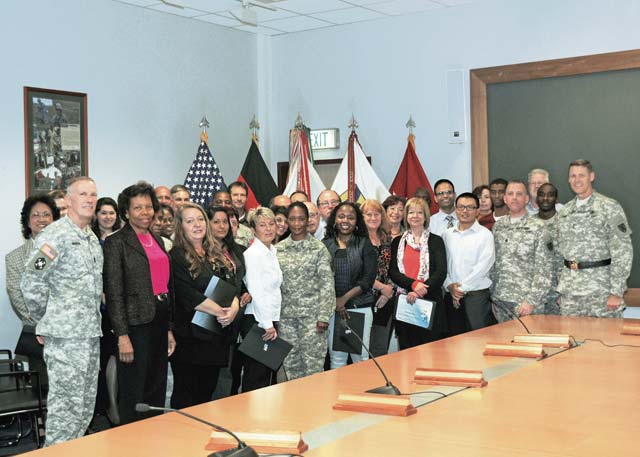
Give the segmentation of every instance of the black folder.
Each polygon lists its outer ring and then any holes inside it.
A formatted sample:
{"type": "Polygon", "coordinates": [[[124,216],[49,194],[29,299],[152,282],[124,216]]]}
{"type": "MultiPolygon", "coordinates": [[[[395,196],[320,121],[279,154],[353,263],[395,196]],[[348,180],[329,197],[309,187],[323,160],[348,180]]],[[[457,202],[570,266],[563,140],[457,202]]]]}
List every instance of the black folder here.
{"type": "Polygon", "coordinates": [[[264,333],[264,329],[255,324],[246,335],[238,348],[239,351],[275,371],[281,366],[284,360],[292,348],[291,344],[278,336],[275,340],[269,341],[264,341],[262,337],[264,333]]]}
{"type": "MultiPolygon", "coordinates": [[[[213,275],[205,291],[205,295],[222,307],[230,307],[235,297],[236,290],[235,286],[228,282],[213,275]]],[[[207,331],[218,334],[222,334],[223,328],[217,320],[217,317],[208,313],[196,310],[192,319],[191,323],[207,331]]]]}
{"type": "MultiPolygon", "coordinates": [[[[337,313],[335,316],[333,340],[333,351],[348,352],[352,354],[359,355],[362,353],[362,345],[358,339],[352,333],[348,328],[344,327],[341,323],[342,318],[337,313]]],[[[365,317],[364,313],[348,311],[349,318],[348,320],[348,324],[359,337],[363,340],[364,328],[364,321],[365,317]]]]}

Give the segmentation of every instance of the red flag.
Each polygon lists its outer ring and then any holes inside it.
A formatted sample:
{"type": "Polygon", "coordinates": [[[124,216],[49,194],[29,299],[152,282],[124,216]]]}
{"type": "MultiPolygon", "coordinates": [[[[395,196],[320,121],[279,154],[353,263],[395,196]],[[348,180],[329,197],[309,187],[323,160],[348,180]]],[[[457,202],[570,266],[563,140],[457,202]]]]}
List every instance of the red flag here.
{"type": "Polygon", "coordinates": [[[432,187],[423,169],[415,150],[414,135],[410,134],[408,138],[408,142],[404,157],[401,163],[395,178],[390,188],[390,193],[408,198],[413,196],[417,188],[423,187],[428,189],[431,199],[430,211],[432,215],[439,210],[432,187]]]}
{"type": "Polygon", "coordinates": [[[260,206],[268,206],[270,199],[279,193],[276,185],[261,155],[258,147],[256,138],[254,137],[240,174],[237,180],[247,184],[248,190],[247,201],[245,206],[247,210],[260,206]]]}

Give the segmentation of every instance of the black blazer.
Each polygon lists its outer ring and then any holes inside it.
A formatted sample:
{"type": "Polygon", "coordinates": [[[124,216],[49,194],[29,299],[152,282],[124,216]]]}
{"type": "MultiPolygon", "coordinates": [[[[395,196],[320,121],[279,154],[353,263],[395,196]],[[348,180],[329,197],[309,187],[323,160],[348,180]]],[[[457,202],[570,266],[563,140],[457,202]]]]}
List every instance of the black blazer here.
{"type": "MultiPolygon", "coordinates": [[[[428,288],[428,292],[424,299],[436,302],[436,308],[434,316],[434,323],[432,329],[435,333],[446,332],[448,328],[444,306],[442,286],[446,278],[447,270],[447,265],[446,252],[443,240],[440,236],[430,233],[428,241],[429,269],[429,277],[424,283],[428,288]]],[[[417,279],[408,277],[399,271],[397,254],[401,237],[397,237],[392,241],[391,248],[391,258],[389,270],[389,276],[392,281],[399,286],[408,291],[412,290],[412,283],[417,279]]]]}
{"type": "MultiPolygon", "coordinates": [[[[150,266],[145,252],[134,230],[127,223],[121,230],[106,238],[104,245],[104,264],[103,277],[107,308],[116,337],[129,334],[129,326],[147,324],[155,318],[155,302],[151,279],[150,266]]],[[[173,278],[170,269],[170,278],[168,287],[169,303],[169,321],[173,321],[173,278]]],[[[156,242],[166,254],[164,242],[159,238],[152,234],[156,242]]]]}

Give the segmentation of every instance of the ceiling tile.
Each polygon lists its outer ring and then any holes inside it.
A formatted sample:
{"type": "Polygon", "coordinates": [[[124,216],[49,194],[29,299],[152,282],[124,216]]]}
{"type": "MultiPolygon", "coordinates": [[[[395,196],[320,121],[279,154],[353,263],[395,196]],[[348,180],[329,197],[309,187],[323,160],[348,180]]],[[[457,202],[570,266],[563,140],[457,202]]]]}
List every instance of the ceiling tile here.
{"type": "Polygon", "coordinates": [[[243,26],[234,27],[234,29],[241,30],[253,33],[256,33],[264,35],[276,35],[284,33],[284,32],[270,28],[261,26],[255,27],[245,25],[241,25],[243,26]]]}
{"type": "Polygon", "coordinates": [[[155,4],[162,3],[157,0],[114,0],[118,2],[129,4],[137,6],[146,7],[155,4]]]}
{"type": "Polygon", "coordinates": [[[437,2],[447,6],[455,6],[468,4],[475,3],[479,3],[480,0],[436,0],[437,2]]]}
{"type": "Polygon", "coordinates": [[[180,16],[187,17],[192,17],[199,16],[205,14],[201,11],[195,10],[188,8],[179,8],[171,6],[162,3],[148,7],[148,9],[151,9],[168,13],[180,16]]]}
{"type": "Polygon", "coordinates": [[[395,0],[393,1],[366,6],[368,8],[381,13],[391,15],[401,15],[419,12],[437,8],[443,8],[443,6],[428,0],[395,0]]]}
{"type": "Polygon", "coordinates": [[[334,25],[311,17],[303,16],[294,17],[265,22],[264,26],[272,27],[285,32],[295,32],[325,27],[334,25]]]}
{"type": "MultiPolygon", "coordinates": [[[[297,14],[292,12],[281,10],[275,11],[271,11],[256,7],[251,8],[257,13],[257,19],[258,23],[278,19],[297,16],[297,14]]],[[[230,18],[233,18],[228,11],[217,13],[230,18]]]]}
{"type": "Polygon", "coordinates": [[[224,11],[241,7],[241,2],[234,0],[175,0],[176,2],[181,4],[186,7],[206,12],[213,13],[224,11]]]}
{"type": "Polygon", "coordinates": [[[337,24],[344,24],[362,21],[378,19],[386,17],[384,14],[359,7],[353,7],[339,10],[313,14],[310,16],[337,24]]]}
{"type": "Polygon", "coordinates": [[[358,6],[362,6],[367,5],[378,3],[388,2],[390,0],[342,0],[344,1],[351,4],[358,6]]]}
{"type": "Polygon", "coordinates": [[[208,14],[206,15],[200,16],[195,19],[224,26],[233,27],[240,25],[240,22],[234,18],[216,14],[208,14]]]}
{"type": "Polygon", "coordinates": [[[271,4],[272,6],[301,14],[309,14],[347,8],[353,6],[340,0],[286,0],[284,1],[271,4]]]}

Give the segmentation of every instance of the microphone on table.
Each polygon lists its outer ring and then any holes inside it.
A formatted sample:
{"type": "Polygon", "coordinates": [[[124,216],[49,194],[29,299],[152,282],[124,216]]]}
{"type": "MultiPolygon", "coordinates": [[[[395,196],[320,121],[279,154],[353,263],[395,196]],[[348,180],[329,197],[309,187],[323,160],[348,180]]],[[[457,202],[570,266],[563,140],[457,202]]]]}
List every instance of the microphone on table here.
{"type": "Polygon", "coordinates": [[[258,455],[253,448],[248,446],[242,441],[231,431],[223,427],[197,417],[177,409],[153,406],[143,403],[139,403],[134,407],[137,412],[159,411],[168,412],[174,412],[181,415],[209,426],[217,430],[228,434],[236,440],[238,444],[238,447],[220,451],[210,454],[210,457],[258,457],[258,455]]]}
{"type": "Polygon", "coordinates": [[[508,314],[516,319],[523,327],[526,330],[527,334],[531,334],[531,333],[527,327],[517,314],[515,313],[507,307],[504,306],[500,304],[496,301],[492,300],[491,302],[496,306],[507,313],[508,314]]]}
{"type": "Polygon", "coordinates": [[[344,334],[353,334],[361,344],[368,354],[370,358],[374,363],[382,375],[385,380],[386,385],[368,390],[365,392],[379,394],[397,395],[401,395],[400,391],[397,387],[393,385],[386,375],[384,371],[378,363],[376,359],[372,354],[369,349],[365,344],[361,337],[350,327],[346,319],[340,318],[341,324],[346,330],[344,334]]]}

